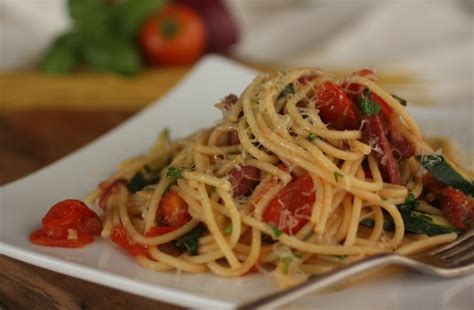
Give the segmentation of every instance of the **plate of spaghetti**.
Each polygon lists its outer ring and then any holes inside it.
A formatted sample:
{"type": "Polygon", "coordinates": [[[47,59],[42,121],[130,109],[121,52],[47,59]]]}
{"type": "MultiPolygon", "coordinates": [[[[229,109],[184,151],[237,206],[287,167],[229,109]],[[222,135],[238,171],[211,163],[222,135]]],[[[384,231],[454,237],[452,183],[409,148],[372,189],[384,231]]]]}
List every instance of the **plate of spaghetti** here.
{"type": "MultiPolygon", "coordinates": [[[[421,133],[420,124],[449,123],[435,127],[429,134],[456,135],[458,141],[470,143],[473,137],[468,115],[407,107],[407,101],[383,89],[377,82],[376,71],[364,68],[338,81],[322,70],[312,67],[260,74],[212,55],[199,63],[190,75],[168,95],[101,139],[39,172],[1,188],[0,248],[3,254],[63,273],[145,296],[185,306],[202,307],[232,307],[278,289],[293,286],[305,281],[312,275],[324,273],[370,256],[388,252],[410,255],[455,240],[459,234],[474,227],[474,189],[472,174],[459,166],[451,154],[433,148],[421,133]]],[[[438,297],[425,303],[427,308],[458,302],[469,304],[473,297],[461,294],[474,288],[474,277],[445,281],[414,274],[399,272],[351,286],[343,290],[304,298],[297,305],[311,308],[350,305],[361,308],[376,304],[384,306],[396,301],[401,307],[416,307],[420,302],[413,293],[429,289],[438,297]],[[374,299],[360,298],[370,292],[374,299]]]]}

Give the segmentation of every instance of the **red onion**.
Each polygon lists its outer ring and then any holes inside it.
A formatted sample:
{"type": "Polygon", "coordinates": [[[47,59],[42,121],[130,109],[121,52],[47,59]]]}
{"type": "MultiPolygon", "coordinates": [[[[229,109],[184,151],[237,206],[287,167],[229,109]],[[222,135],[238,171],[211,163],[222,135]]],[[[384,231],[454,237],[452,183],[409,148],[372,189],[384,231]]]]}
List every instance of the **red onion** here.
{"type": "Polygon", "coordinates": [[[179,0],[176,2],[192,8],[201,16],[205,25],[208,38],[207,52],[224,53],[229,51],[232,46],[238,41],[239,37],[238,31],[235,23],[231,16],[225,7],[221,0],[179,0]]]}

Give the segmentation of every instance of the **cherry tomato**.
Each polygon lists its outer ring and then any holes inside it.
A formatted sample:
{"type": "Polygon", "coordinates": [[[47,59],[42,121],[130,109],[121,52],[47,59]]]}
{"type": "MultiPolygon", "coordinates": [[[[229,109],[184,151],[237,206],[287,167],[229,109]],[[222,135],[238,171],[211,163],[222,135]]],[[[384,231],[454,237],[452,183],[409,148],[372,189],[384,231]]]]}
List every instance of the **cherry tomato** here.
{"type": "Polygon", "coordinates": [[[286,233],[293,234],[303,227],[308,221],[315,198],[315,194],[312,179],[310,175],[304,175],[293,180],[274,197],[268,204],[263,213],[263,221],[276,227],[282,230],[286,233]]]}
{"type": "Polygon", "coordinates": [[[233,197],[245,196],[251,194],[255,187],[259,184],[260,180],[260,170],[252,166],[244,166],[235,168],[230,171],[228,179],[232,186],[233,197]]]}
{"type": "Polygon", "coordinates": [[[113,230],[110,237],[112,241],[127,251],[133,256],[148,256],[148,246],[139,244],[132,240],[123,226],[119,224],[119,225],[114,226],[113,230]]]}
{"type": "Polygon", "coordinates": [[[354,130],[359,128],[359,122],[355,106],[351,99],[347,96],[341,87],[331,82],[328,81],[323,83],[315,90],[316,94],[317,106],[319,110],[319,115],[322,121],[331,127],[340,130],[354,130]]]}
{"type": "Polygon", "coordinates": [[[95,235],[100,234],[102,227],[101,221],[95,212],[90,209],[81,200],[68,199],[54,204],[42,220],[43,229],[44,229],[47,235],[53,238],[66,238],[68,234],[67,229],[75,229],[79,234],[95,235]]]}
{"type": "Polygon", "coordinates": [[[42,229],[33,232],[30,236],[30,240],[34,243],[44,245],[62,247],[80,247],[93,241],[93,235],[99,235],[102,229],[102,224],[96,213],[90,209],[80,200],[69,199],[57,203],[51,207],[42,220],[42,229]]]}
{"type": "Polygon", "coordinates": [[[191,218],[191,217],[188,211],[188,205],[179,195],[176,191],[171,190],[166,193],[162,198],[159,204],[158,213],[158,222],[164,226],[180,227],[187,223],[191,218]]]}
{"type": "Polygon", "coordinates": [[[190,8],[180,5],[171,4],[166,6],[148,19],[143,25],[139,33],[139,41],[145,57],[150,64],[155,65],[181,65],[193,63],[202,55],[206,47],[206,33],[204,24],[199,15],[190,8]]]}

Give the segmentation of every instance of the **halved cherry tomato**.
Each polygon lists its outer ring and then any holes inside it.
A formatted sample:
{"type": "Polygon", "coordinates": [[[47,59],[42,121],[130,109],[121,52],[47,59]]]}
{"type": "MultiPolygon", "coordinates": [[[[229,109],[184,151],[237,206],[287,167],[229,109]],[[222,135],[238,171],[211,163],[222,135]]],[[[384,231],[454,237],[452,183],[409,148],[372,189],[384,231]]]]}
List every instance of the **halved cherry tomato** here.
{"type": "Polygon", "coordinates": [[[262,217],[263,221],[276,227],[282,230],[286,233],[293,234],[300,230],[308,221],[310,216],[313,204],[315,200],[315,194],[312,179],[310,175],[305,175],[292,180],[287,186],[277,193],[275,197],[269,202],[263,213],[262,217]]]}
{"type": "Polygon", "coordinates": [[[316,103],[319,110],[319,115],[322,121],[331,127],[340,130],[353,130],[358,129],[360,125],[357,114],[357,109],[351,99],[346,94],[341,87],[329,81],[328,81],[321,84],[316,90],[316,103]]]}
{"type": "Polygon", "coordinates": [[[113,230],[110,237],[111,240],[127,251],[133,256],[148,256],[148,246],[137,243],[131,239],[126,230],[121,224],[114,226],[113,230]]]}
{"type": "Polygon", "coordinates": [[[230,171],[228,179],[232,186],[232,191],[233,197],[245,196],[251,194],[255,187],[259,184],[260,180],[260,170],[252,166],[244,166],[235,168],[230,171]]]}
{"type": "Polygon", "coordinates": [[[158,222],[163,226],[167,226],[180,227],[187,223],[191,218],[191,217],[188,211],[188,205],[179,195],[176,191],[170,190],[163,196],[159,204],[158,213],[158,222]]]}
{"type": "Polygon", "coordinates": [[[57,203],[51,207],[42,220],[42,229],[33,232],[30,236],[30,240],[37,244],[52,246],[67,247],[80,247],[94,240],[93,235],[101,234],[102,224],[96,213],[90,209],[80,200],[69,199],[57,203]]]}
{"type": "Polygon", "coordinates": [[[166,6],[148,19],[143,25],[139,33],[139,41],[145,56],[149,63],[153,65],[181,65],[193,63],[202,55],[206,47],[206,32],[204,24],[201,18],[193,9],[180,5],[171,4],[166,6]]]}

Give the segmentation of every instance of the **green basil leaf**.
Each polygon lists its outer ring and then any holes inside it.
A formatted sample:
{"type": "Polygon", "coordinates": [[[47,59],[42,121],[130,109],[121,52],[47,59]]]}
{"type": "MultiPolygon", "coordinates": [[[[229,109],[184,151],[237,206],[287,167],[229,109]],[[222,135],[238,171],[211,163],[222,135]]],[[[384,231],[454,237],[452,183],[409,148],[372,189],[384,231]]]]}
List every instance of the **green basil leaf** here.
{"type": "Polygon", "coordinates": [[[199,239],[206,230],[203,226],[198,226],[188,233],[178,238],[174,243],[177,248],[183,251],[189,252],[192,255],[198,255],[199,239]]]}
{"type": "Polygon", "coordinates": [[[142,171],[138,171],[127,183],[127,188],[129,192],[134,193],[141,190],[145,187],[152,184],[156,184],[159,180],[160,176],[159,171],[148,166],[146,166],[145,165],[143,173],[142,171]]]}
{"type": "Polygon", "coordinates": [[[84,61],[98,71],[111,72],[127,75],[135,74],[140,69],[142,65],[140,56],[136,47],[132,42],[125,41],[121,38],[113,37],[109,37],[105,39],[95,42],[84,47],[83,52],[84,61]]]}
{"type": "Polygon", "coordinates": [[[106,4],[106,1],[98,0],[68,0],[68,7],[69,13],[74,23],[74,30],[81,36],[82,44],[87,44],[87,42],[95,42],[99,40],[105,39],[111,34],[113,34],[114,25],[113,24],[113,16],[111,8],[111,4],[106,4]]]}

